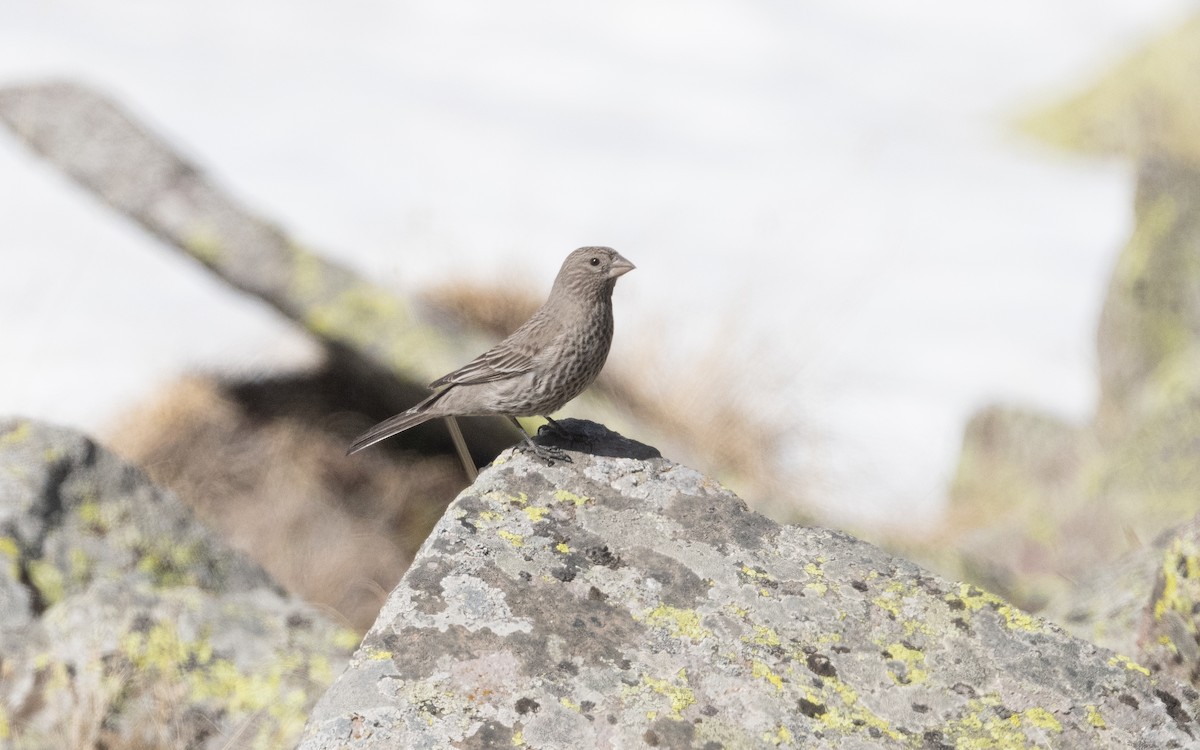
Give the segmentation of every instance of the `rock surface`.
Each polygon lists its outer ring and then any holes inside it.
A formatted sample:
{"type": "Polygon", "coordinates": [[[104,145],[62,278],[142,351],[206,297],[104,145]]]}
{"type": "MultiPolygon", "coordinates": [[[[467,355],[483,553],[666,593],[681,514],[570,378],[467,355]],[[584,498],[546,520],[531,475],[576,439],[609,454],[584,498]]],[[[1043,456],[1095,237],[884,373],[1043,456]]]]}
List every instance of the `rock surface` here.
{"type": "Polygon", "coordinates": [[[295,741],[312,702],[340,667],[355,639],[305,604],[283,594],[266,573],[193,519],[174,496],[153,486],[141,473],[79,433],[22,420],[0,420],[0,748],[221,748],[286,746],[295,741]]]}
{"type": "Polygon", "coordinates": [[[840,532],[777,524],[748,510],[738,498],[703,476],[588,422],[563,421],[583,438],[571,464],[546,466],[521,453],[506,453],[449,507],[342,675],[316,706],[300,747],[306,750],[341,748],[820,747],[849,748],[904,747],[1195,747],[1198,693],[1168,677],[1156,678],[1127,658],[1079,640],[975,587],[949,582],[840,532]]]}

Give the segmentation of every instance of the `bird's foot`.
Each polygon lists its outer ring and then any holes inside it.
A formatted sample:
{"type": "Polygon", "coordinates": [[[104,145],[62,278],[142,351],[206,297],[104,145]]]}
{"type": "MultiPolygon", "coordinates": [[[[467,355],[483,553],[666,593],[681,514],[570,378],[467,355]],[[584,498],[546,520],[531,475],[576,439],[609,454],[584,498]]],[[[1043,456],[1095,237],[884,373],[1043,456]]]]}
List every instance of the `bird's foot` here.
{"type": "Polygon", "coordinates": [[[572,463],[573,460],[566,451],[560,448],[535,443],[527,437],[524,444],[524,449],[539,459],[546,462],[547,466],[552,466],[557,461],[565,463],[572,463]]]}

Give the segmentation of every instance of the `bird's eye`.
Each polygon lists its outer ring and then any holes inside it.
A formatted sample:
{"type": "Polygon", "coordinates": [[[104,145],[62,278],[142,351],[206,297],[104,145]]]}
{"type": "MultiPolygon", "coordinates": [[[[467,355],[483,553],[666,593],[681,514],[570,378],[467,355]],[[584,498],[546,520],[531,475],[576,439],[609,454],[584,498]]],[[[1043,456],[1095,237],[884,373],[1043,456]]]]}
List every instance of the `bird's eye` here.
{"type": "Polygon", "coordinates": [[[599,266],[600,264],[600,259],[597,257],[592,257],[590,260],[590,264],[594,267],[599,266]]]}

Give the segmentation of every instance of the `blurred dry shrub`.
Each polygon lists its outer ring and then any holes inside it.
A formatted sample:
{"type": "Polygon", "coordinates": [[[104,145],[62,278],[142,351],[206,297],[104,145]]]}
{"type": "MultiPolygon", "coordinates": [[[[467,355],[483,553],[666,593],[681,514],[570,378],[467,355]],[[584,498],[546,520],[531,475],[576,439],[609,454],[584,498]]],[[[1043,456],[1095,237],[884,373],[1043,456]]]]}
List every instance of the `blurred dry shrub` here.
{"type": "Polygon", "coordinates": [[[151,402],[128,414],[110,437],[115,451],[142,467],[155,482],[176,492],[200,517],[268,570],[283,586],[322,607],[344,624],[365,632],[436,520],[464,483],[461,469],[452,457],[370,453],[345,456],[346,431],[330,403],[339,384],[324,371],[237,384],[204,377],[188,377],[167,388],[151,402]]]}

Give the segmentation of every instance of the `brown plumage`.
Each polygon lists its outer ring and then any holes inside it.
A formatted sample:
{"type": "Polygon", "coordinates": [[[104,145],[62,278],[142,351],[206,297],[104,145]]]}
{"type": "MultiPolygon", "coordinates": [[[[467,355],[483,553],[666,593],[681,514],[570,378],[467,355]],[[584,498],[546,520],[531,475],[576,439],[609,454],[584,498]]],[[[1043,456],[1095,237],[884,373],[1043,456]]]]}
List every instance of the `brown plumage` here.
{"type": "MultiPolygon", "coordinates": [[[[497,345],[463,367],[431,383],[430,388],[443,388],[406,411],[383,421],[355,439],[348,452],[353,453],[433,418],[452,416],[503,416],[514,420],[520,416],[547,416],[584,391],[597,377],[607,358],[613,334],[612,295],[617,278],[635,266],[610,247],[583,247],[572,252],[563,263],[546,302],[526,323],[497,345]]],[[[526,435],[525,442],[539,456],[548,459],[565,459],[561,452],[534,444],[526,435]]]]}

